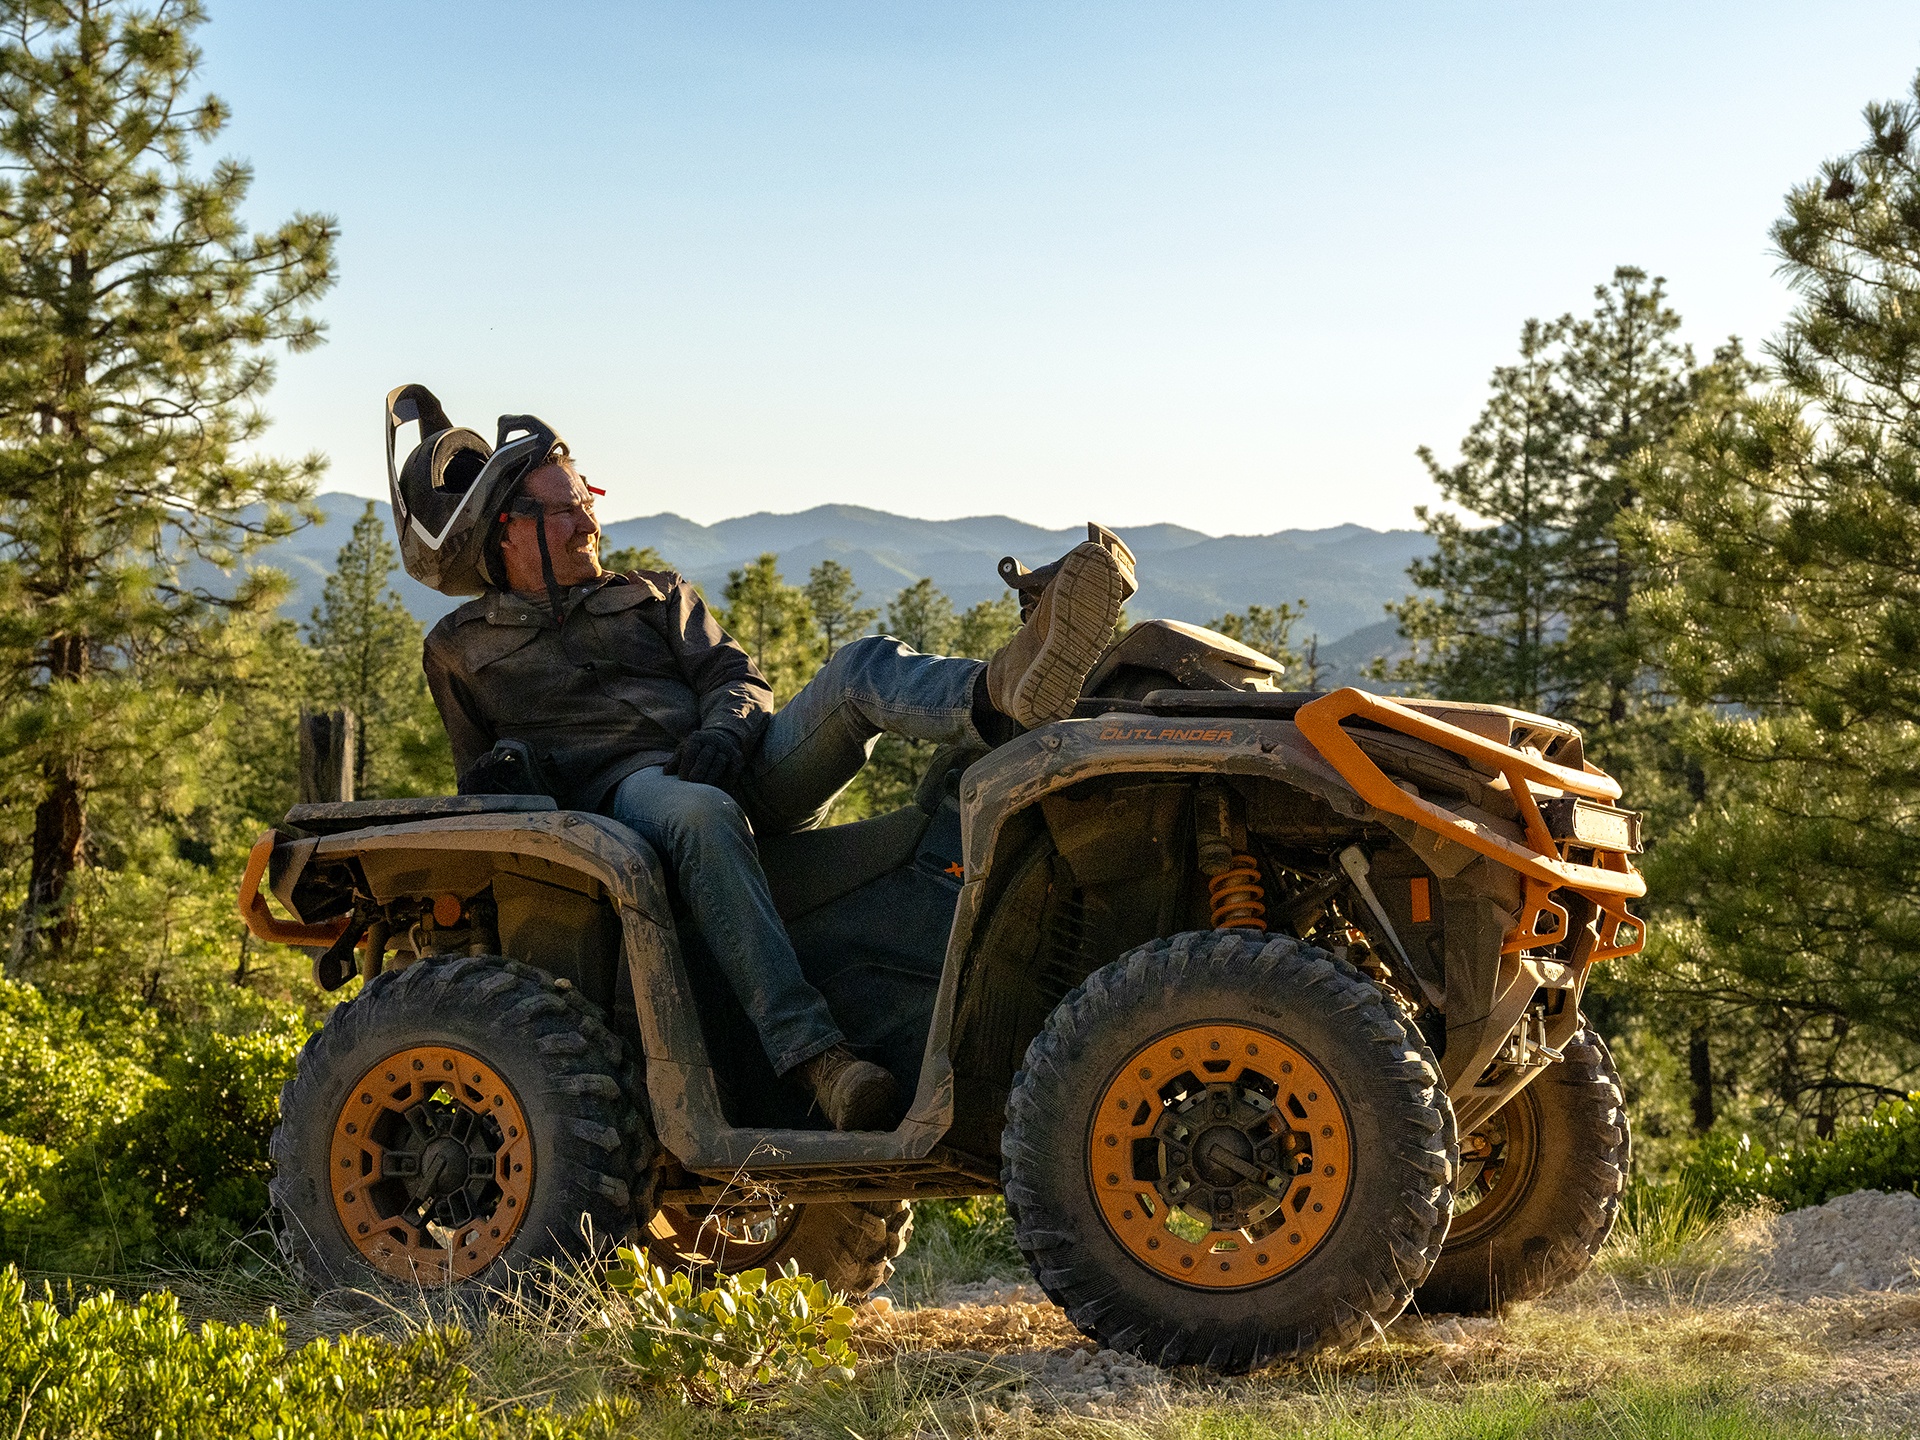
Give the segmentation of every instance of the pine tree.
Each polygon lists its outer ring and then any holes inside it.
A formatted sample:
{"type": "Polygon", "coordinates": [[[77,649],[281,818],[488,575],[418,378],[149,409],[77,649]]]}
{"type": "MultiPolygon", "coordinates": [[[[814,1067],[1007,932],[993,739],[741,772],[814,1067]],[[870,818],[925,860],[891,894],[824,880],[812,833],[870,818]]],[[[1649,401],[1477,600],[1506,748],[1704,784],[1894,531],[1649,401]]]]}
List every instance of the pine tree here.
{"type": "Polygon", "coordinates": [[[1002,595],[993,600],[977,602],[958,617],[950,652],[954,655],[986,661],[1010,640],[1021,624],[1018,601],[1011,591],[1003,591],[1002,595]]]}
{"type": "Polygon", "coordinates": [[[771,686],[777,703],[784,703],[810,679],[821,659],[814,618],[804,589],[786,584],[778,568],[778,556],[767,552],[743,569],[731,571],[723,593],[724,605],[717,618],[751,655],[771,686]]]}
{"type": "Polygon", "coordinates": [[[930,578],[923,578],[910,586],[903,588],[887,607],[888,633],[922,654],[951,654],[958,632],[958,623],[951,600],[934,586],[930,578]]]}
{"type": "Polygon", "coordinates": [[[1415,652],[1392,672],[1393,677],[1451,698],[1508,703],[1533,711],[1557,711],[1578,684],[1564,663],[1565,597],[1575,497],[1567,399],[1556,383],[1562,326],[1529,319],[1521,329],[1519,363],[1496,368],[1491,382],[1492,398],[1462,442],[1460,462],[1444,468],[1425,445],[1417,451],[1447,505],[1490,524],[1475,524],[1452,509],[1417,506],[1416,515],[1435,542],[1435,553],[1410,565],[1408,575],[1426,592],[1389,607],[1415,652]]]}
{"type": "Polygon", "coordinates": [[[1820,1130],[1880,1094],[1912,1088],[1920,1071],[1920,737],[1920,76],[1908,102],[1867,107],[1868,141],[1792,192],[1773,236],[1800,304],[1768,351],[1783,388],[1696,415],[1673,448],[1638,474],[1647,512],[1633,527],[1663,581],[1643,599],[1635,618],[1658,641],[1665,685],[1699,709],[1692,734],[1702,753],[1701,807],[1649,857],[1650,885],[1687,903],[1655,930],[1650,983],[1766,1038],[1774,1095],[1820,1130]]]}
{"type": "Polygon", "coordinates": [[[1709,380],[1699,374],[1691,348],[1674,339],[1682,320],[1666,301],[1665,280],[1634,267],[1619,267],[1609,284],[1595,288],[1596,309],[1587,319],[1563,318],[1564,352],[1559,360],[1568,428],[1574,433],[1569,457],[1573,489],[1566,527],[1565,584],[1561,603],[1567,623],[1562,658],[1569,682],[1558,712],[1591,726],[1619,726],[1626,720],[1645,673],[1643,648],[1635,632],[1632,605],[1645,577],[1639,558],[1622,543],[1622,522],[1638,508],[1637,464],[1644,452],[1667,444],[1709,380]]]}
{"type": "Polygon", "coordinates": [[[600,558],[604,570],[620,574],[636,570],[656,572],[669,571],[673,568],[655,548],[649,545],[636,547],[631,546],[618,548],[604,553],[600,558]]]}
{"type": "Polygon", "coordinates": [[[263,574],[216,593],[196,589],[185,567],[194,559],[229,566],[255,544],[287,534],[322,465],[317,457],[293,464],[260,457],[254,449],[267,423],[258,405],[274,377],[269,344],[304,350],[321,338],[308,307],[333,281],[333,222],[301,214],[272,232],[249,233],[237,215],[252,178],[246,165],[225,160],[196,175],[192,155],[224,128],[226,107],[190,90],[200,57],[191,37],[204,18],[197,1],[7,0],[0,7],[0,479],[0,558],[4,558],[7,624],[0,640],[0,694],[9,704],[6,740],[31,779],[25,801],[34,809],[28,893],[16,952],[68,934],[61,903],[87,848],[89,806],[97,794],[151,782],[163,749],[178,758],[186,736],[209,723],[206,709],[170,707],[154,672],[169,654],[209,650],[222,611],[270,609],[282,592],[263,574]]]}
{"type": "Polygon", "coordinates": [[[423,629],[390,585],[399,560],[373,502],[367,503],[326,582],[321,605],[313,611],[309,634],[316,702],[323,707],[345,706],[358,717],[360,742],[356,762],[355,793],[365,798],[439,792],[452,788],[451,757],[421,668],[423,629]]]}
{"type": "Polygon", "coordinates": [[[878,609],[860,606],[861,593],[855,585],[851,569],[837,561],[828,558],[811,569],[805,591],[826,655],[830,656],[846,641],[865,633],[879,614],[878,609]]]}

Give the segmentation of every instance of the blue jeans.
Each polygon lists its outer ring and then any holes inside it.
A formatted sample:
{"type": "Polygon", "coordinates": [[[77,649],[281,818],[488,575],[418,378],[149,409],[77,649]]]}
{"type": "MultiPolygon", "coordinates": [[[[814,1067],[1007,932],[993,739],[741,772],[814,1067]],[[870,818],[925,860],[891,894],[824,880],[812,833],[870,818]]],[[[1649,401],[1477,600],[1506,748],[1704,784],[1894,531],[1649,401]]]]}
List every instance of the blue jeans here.
{"type": "Polygon", "coordinates": [[[631,774],[617,787],[609,807],[612,816],[636,831],[654,848],[758,1034],[776,1073],[784,1074],[844,1039],[821,994],[806,979],[774,905],[753,841],[754,824],[771,833],[815,827],[870,755],[882,732],[938,742],[984,743],[971,722],[972,697],[981,661],[921,655],[891,637],[873,636],[851,641],[837,651],[806,686],[774,716],[738,787],[740,800],[714,787],[687,782],[654,767],[631,774]]]}

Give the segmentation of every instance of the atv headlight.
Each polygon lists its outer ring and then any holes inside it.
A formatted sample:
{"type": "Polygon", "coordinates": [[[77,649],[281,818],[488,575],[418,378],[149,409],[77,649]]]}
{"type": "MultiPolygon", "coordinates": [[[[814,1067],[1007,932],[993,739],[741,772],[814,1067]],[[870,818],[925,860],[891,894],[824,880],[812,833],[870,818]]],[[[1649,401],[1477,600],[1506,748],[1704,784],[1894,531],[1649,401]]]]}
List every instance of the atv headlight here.
{"type": "Polygon", "coordinates": [[[1572,796],[1546,799],[1540,807],[1550,834],[1556,839],[1607,851],[1632,854],[1640,851],[1639,832],[1640,816],[1637,812],[1599,804],[1572,796]]]}

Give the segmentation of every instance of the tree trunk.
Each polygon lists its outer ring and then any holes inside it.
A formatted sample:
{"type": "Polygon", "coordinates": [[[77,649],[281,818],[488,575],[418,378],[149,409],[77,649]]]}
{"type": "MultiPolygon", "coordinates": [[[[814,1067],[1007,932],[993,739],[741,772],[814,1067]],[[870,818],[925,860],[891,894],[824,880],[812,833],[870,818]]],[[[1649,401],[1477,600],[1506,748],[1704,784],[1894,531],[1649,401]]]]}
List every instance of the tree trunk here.
{"type": "MultiPolygon", "coordinates": [[[[66,949],[73,936],[73,919],[66,892],[72,876],[81,863],[86,832],[86,788],[77,763],[69,757],[57,756],[45,760],[42,771],[45,787],[35,811],[26,912],[17,953],[23,958],[43,951],[58,955],[66,949]]],[[[59,635],[48,642],[47,671],[53,683],[80,681],[87,668],[87,646],[83,636],[59,635]]]]}
{"type": "Polygon", "coordinates": [[[347,708],[328,712],[302,711],[299,720],[299,800],[304,803],[352,801],[355,797],[357,726],[355,713],[347,708]]]}
{"type": "Polygon", "coordinates": [[[1695,1135],[1703,1135],[1710,1131],[1716,1118],[1711,1051],[1708,1032],[1704,1026],[1697,1026],[1689,1037],[1688,1055],[1689,1075],[1691,1085],[1692,1127],[1695,1135]]]}
{"type": "Polygon", "coordinates": [[[84,792],[78,778],[65,766],[50,762],[45,772],[47,789],[35,812],[23,954],[44,949],[56,954],[65,951],[73,936],[73,917],[64,892],[80,862],[85,836],[84,792]]]}

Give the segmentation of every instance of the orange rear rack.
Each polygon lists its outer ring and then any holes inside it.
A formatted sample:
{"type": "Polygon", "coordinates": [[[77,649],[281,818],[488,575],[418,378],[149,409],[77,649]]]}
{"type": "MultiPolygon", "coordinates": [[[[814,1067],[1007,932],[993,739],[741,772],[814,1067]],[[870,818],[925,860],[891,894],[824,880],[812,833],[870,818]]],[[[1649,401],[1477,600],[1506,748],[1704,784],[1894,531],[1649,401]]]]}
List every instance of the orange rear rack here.
{"type": "Polygon", "coordinates": [[[299,946],[329,946],[347,930],[348,917],[312,924],[282,920],[272,914],[260,889],[276,840],[276,834],[270,830],[263,833],[251,849],[240,888],[237,907],[240,917],[254,936],[264,941],[299,946]]]}
{"type": "Polygon", "coordinates": [[[1603,920],[1595,961],[1639,952],[1645,941],[1644,925],[1626,909],[1626,901],[1645,894],[1645,883],[1624,854],[1597,850],[1595,865],[1568,861],[1541,814],[1533,789],[1537,784],[1557,792],[1610,803],[1621,795],[1619,784],[1596,770],[1574,770],[1477,735],[1388,699],[1346,687],[1301,706],[1294,719],[1300,732],[1353,790],[1374,809],[1396,815],[1517,871],[1527,883],[1521,922],[1503,941],[1503,954],[1557,943],[1566,937],[1569,920],[1565,908],[1550,899],[1553,889],[1571,889],[1599,906],[1603,920]],[[1356,717],[1447,750],[1505,777],[1526,835],[1524,843],[1417,797],[1394,782],[1362,749],[1341,723],[1356,717]],[[1623,943],[1620,931],[1630,925],[1634,936],[1623,943]],[[1537,928],[1544,917],[1554,924],[1548,932],[1537,928]]]}

